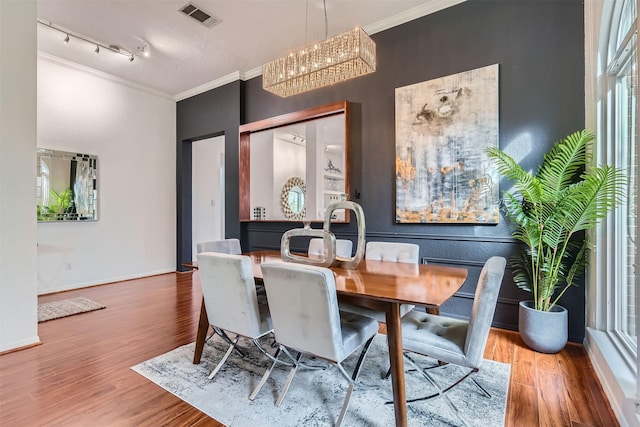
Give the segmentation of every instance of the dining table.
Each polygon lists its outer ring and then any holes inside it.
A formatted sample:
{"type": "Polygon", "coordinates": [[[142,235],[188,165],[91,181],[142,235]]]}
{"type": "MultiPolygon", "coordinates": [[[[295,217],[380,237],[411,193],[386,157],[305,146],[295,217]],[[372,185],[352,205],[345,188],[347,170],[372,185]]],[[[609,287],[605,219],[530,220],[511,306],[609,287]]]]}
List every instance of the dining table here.
{"type": "MultiPolygon", "coordinates": [[[[396,426],[407,426],[407,414],[402,341],[402,326],[400,308],[401,304],[410,304],[436,310],[459,290],[466,280],[468,272],[466,268],[429,264],[417,264],[363,259],[355,270],[338,267],[330,267],[334,274],[338,299],[351,304],[357,304],[385,312],[386,316],[386,327],[396,426]]],[[[262,281],[261,263],[281,260],[280,251],[266,250],[244,253],[252,259],[254,277],[257,283],[262,281]]],[[[200,361],[209,325],[205,305],[203,300],[200,313],[193,363],[197,365],[200,361]]]]}

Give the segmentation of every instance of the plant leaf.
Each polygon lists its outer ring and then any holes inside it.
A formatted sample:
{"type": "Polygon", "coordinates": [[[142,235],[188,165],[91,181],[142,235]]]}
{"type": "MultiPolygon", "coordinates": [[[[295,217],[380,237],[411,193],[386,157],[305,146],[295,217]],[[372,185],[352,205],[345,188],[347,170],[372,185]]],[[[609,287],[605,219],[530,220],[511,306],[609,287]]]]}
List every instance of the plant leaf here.
{"type": "Polygon", "coordinates": [[[517,286],[534,294],[536,309],[549,310],[570,286],[575,286],[587,263],[589,250],[582,232],[592,228],[624,199],[626,183],[624,171],[611,166],[593,167],[584,171],[590,160],[594,134],[586,129],[572,134],[555,144],[544,157],[543,162],[535,176],[526,172],[509,156],[494,146],[485,150],[501,175],[513,181],[516,192],[504,192],[502,200],[506,218],[516,225],[512,236],[527,247],[518,249],[512,254],[511,261],[514,280],[517,286]],[[563,289],[556,295],[558,288],[563,289]]]}
{"type": "Polygon", "coordinates": [[[574,133],[568,136],[563,140],[556,143],[544,157],[543,163],[539,169],[537,176],[543,188],[543,193],[546,197],[547,201],[558,201],[557,197],[567,188],[573,183],[578,173],[582,171],[589,160],[588,153],[590,153],[591,143],[595,138],[594,134],[588,130],[582,130],[574,133]]]}

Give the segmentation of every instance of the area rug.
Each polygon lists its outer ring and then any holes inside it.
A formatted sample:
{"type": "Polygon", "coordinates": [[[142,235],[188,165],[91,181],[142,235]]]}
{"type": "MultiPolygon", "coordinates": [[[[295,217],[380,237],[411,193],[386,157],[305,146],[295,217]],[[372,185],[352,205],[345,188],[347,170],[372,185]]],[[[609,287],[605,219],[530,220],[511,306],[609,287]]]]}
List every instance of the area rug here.
{"type": "Polygon", "coordinates": [[[66,299],[38,304],[38,323],[69,316],[77,314],[106,308],[106,306],[84,297],[76,297],[74,298],[66,299]]]}
{"type": "MultiPolygon", "coordinates": [[[[347,382],[335,367],[330,366],[323,370],[299,369],[280,408],[274,405],[288,373],[288,367],[276,368],[256,399],[251,402],[248,397],[270,362],[246,341],[241,341],[248,352],[243,359],[235,352],[212,381],[207,378],[210,371],[217,363],[227,347],[217,336],[206,343],[200,365],[193,365],[194,343],[188,344],[132,367],[135,371],[215,419],[230,427],[277,426],[334,426],[345,396],[347,382]]],[[[343,425],[348,426],[391,426],[395,424],[393,405],[384,404],[392,398],[391,382],[381,378],[388,369],[388,353],[385,335],[377,335],[366,358],[343,425]]],[[[504,425],[506,402],[511,365],[485,360],[476,378],[493,397],[488,400],[470,381],[465,381],[448,394],[470,426],[496,427],[504,425]]],[[[408,405],[408,425],[413,426],[458,426],[464,424],[442,398],[408,405]]],[[[409,399],[431,394],[433,390],[418,372],[406,372],[406,391],[409,399]]],[[[460,367],[448,365],[430,371],[438,383],[449,385],[464,374],[460,367]]],[[[342,363],[347,371],[351,373],[359,352],[342,363]]],[[[416,356],[418,362],[425,365],[435,365],[437,361],[416,356]]],[[[311,365],[325,364],[319,360],[310,360],[311,365]]]]}

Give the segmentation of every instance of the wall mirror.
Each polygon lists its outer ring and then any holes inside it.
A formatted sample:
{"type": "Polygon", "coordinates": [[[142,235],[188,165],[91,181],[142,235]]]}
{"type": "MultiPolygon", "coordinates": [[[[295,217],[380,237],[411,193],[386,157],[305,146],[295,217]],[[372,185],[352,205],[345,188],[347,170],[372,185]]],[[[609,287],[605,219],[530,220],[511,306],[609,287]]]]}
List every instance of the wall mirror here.
{"type": "Polygon", "coordinates": [[[285,182],[281,192],[281,208],[284,214],[287,219],[298,220],[305,218],[306,212],[305,202],[306,190],[306,186],[303,179],[298,177],[292,177],[285,182]]]}
{"type": "MultiPolygon", "coordinates": [[[[325,208],[332,203],[347,199],[349,192],[348,150],[349,126],[348,101],[342,101],[330,104],[255,122],[240,126],[240,221],[324,221],[325,208]]],[[[349,211],[339,210],[334,212],[332,222],[349,222],[349,211]]]]}
{"type": "Polygon", "coordinates": [[[37,152],[36,202],[37,216],[39,222],[59,221],[79,221],[83,220],[94,221],[98,219],[97,200],[97,156],[39,148],[37,152]]]}

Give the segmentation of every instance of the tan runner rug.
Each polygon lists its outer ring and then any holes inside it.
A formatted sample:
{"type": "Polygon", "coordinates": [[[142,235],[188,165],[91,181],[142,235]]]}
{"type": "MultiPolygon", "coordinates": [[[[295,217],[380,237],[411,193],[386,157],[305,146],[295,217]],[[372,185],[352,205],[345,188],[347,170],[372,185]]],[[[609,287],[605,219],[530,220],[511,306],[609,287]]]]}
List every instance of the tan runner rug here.
{"type": "Polygon", "coordinates": [[[74,298],[66,299],[38,304],[38,323],[82,313],[106,308],[106,306],[104,305],[84,297],[76,297],[74,298]]]}

